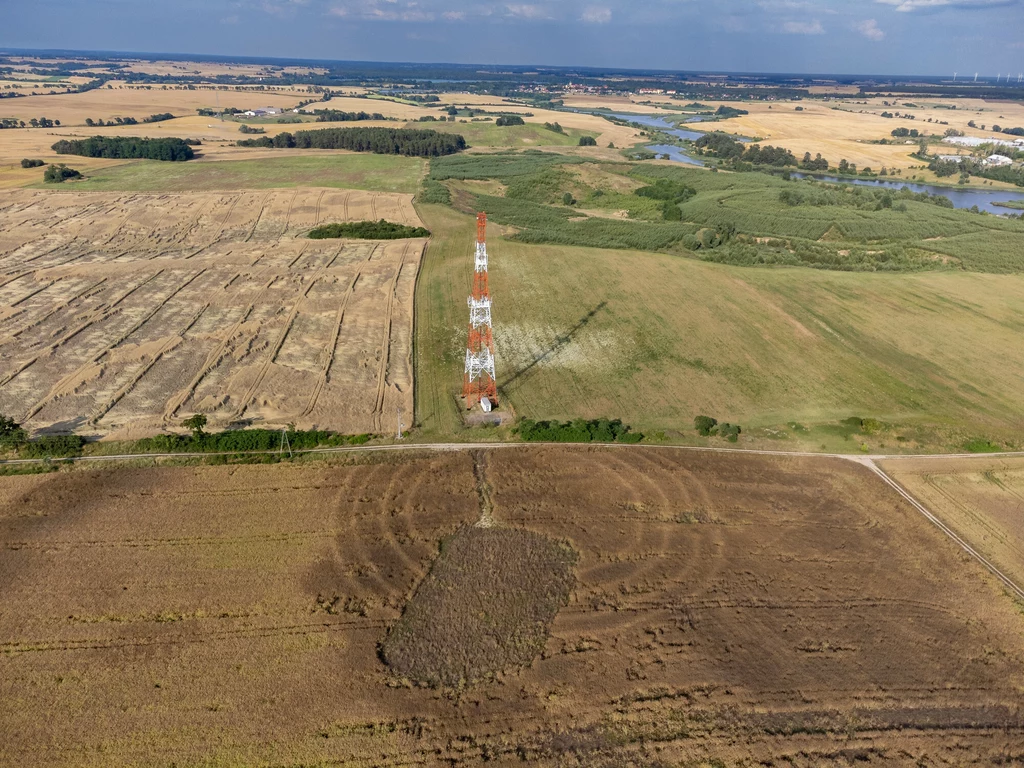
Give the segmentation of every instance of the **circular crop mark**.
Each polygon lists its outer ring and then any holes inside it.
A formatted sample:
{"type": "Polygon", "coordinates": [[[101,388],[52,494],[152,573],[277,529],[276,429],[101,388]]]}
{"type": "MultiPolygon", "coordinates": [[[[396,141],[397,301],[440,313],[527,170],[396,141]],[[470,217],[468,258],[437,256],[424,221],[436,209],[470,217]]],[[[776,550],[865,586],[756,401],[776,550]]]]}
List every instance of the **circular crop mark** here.
{"type": "Polygon", "coordinates": [[[545,645],[550,625],[561,606],[566,604],[575,580],[573,570],[577,555],[570,547],[524,529],[465,528],[442,542],[440,555],[382,645],[382,657],[396,674],[426,685],[458,687],[487,679],[504,670],[529,664],[545,645]]]}

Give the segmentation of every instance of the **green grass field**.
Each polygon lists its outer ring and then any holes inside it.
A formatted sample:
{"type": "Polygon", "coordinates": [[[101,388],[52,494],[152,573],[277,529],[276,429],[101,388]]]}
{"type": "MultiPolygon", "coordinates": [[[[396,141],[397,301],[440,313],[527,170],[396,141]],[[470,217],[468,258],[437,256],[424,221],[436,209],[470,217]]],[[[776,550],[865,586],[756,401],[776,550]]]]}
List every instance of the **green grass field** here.
{"type": "Polygon", "coordinates": [[[948,200],[905,192],[829,185],[803,180],[789,181],[763,173],[717,173],[665,165],[593,162],[549,152],[466,154],[432,161],[431,179],[445,183],[456,193],[454,206],[464,211],[486,209],[493,221],[515,228],[521,242],[672,252],[718,263],[754,266],[772,264],[850,271],[882,271],[959,270],[1000,273],[1024,273],[1024,253],[1018,244],[1024,236],[1024,222],[952,208],[948,200]],[[673,201],[639,196],[633,190],[646,184],[672,188],[673,201]],[[500,186],[465,185],[460,180],[500,182],[500,186]]]}
{"type": "MultiPolygon", "coordinates": [[[[412,193],[417,191],[425,171],[425,161],[421,158],[362,153],[301,155],[245,160],[166,162],[141,160],[89,172],[87,180],[74,183],[74,190],[106,191],[198,191],[297,187],[301,186],[343,188],[373,191],[412,193]]],[[[284,154],[290,150],[275,150],[284,154]]]]}
{"type": "Polygon", "coordinates": [[[415,122],[408,123],[403,127],[435,130],[441,132],[462,134],[470,147],[493,147],[524,148],[546,146],[576,146],[581,136],[597,137],[598,133],[566,128],[564,135],[550,130],[540,124],[527,122],[526,125],[497,127],[491,120],[478,122],[429,122],[425,123],[415,122]]]}
{"type": "MultiPolygon", "coordinates": [[[[500,390],[519,418],[617,417],[647,433],[674,429],[690,440],[693,416],[702,413],[745,426],[744,441],[758,435],[808,447],[856,451],[862,439],[837,423],[853,415],[894,424],[893,429],[863,440],[874,448],[955,448],[974,435],[1016,441],[1024,424],[1024,401],[1018,395],[1024,371],[1024,277],[956,272],[889,274],[832,272],[802,268],[750,268],[706,263],[672,254],[528,244],[502,237],[494,224],[488,237],[500,390]]],[[[417,287],[417,419],[429,433],[450,434],[462,428],[456,397],[460,388],[468,293],[472,274],[473,218],[441,206],[420,206],[421,216],[433,234],[417,287]]]]}

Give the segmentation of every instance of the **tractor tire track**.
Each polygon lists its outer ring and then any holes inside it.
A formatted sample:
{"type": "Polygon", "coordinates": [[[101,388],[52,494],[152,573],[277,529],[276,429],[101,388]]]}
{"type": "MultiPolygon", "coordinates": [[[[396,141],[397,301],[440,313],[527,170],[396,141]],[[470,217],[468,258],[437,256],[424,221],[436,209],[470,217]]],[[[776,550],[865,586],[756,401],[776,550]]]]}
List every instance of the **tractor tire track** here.
{"type": "Polygon", "coordinates": [[[208,301],[203,304],[199,311],[173,336],[166,341],[154,354],[151,360],[147,363],[124,385],[116,392],[106,404],[93,413],[88,422],[95,425],[111,410],[116,406],[119,401],[132,391],[144,377],[160,360],[171,347],[183,341],[185,336],[198,321],[211,305],[208,301]]]}
{"type": "Polygon", "coordinates": [[[258,292],[243,310],[239,318],[224,337],[221,342],[207,357],[199,371],[184,388],[180,390],[171,397],[166,404],[162,418],[165,423],[169,423],[174,419],[175,415],[193,393],[203,379],[223,358],[231,341],[255,308],[256,303],[261,299],[276,281],[277,277],[272,277],[258,292]]]}
{"type": "Polygon", "coordinates": [[[53,386],[48,394],[31,408],[25,418],[27,420],[32,418],[47,405],[58,397],[63,390],[89,367],[98,363],[109,353],[129,338],[157,314],[178,294],[208,270],[204,269],[196,273],[186,281],[178,286],[139,321],[112,343],[107,345],[103,350],[93,356],[90,360],[62,378],[53,386]]]}

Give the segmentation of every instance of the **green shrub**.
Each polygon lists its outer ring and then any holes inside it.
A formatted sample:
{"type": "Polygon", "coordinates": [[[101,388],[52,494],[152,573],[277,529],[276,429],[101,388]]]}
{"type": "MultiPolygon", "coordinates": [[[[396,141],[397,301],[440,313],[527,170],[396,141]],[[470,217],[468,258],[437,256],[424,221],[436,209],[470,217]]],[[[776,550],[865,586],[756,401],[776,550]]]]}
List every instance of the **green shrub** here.
{"type": "Polygon", "coordinates": [[[517,115],[504,115],[498,117],[495,122],[495,125],[501,127],[510,126],[525,125],[523,118],[517,115]]]}
{"type": "Polygon", "coordinates": [[[20,424],[5,415],[0,414],[0,450],[8,450],[17,448],[27,442],[27,434],[20,424]]]}
{"type": "Polygon", "coordinates": [[[81,178],[82,174],[78,171],[70,168],[63,164],[55,165],[51,164],[44,172],[44,182],[49,183],[63,183],[66,179],[81,178]]]}
{"type": "Polygon", "coordinates": [[[718,423],[717,419],[704,415],[699,415],[694,418],[694,426],[698,433],[703,436],[708,436],[711,434],[711,430],[716,427],[718,423]]]}
{"type": "Polygon", "coordinates": [[[84,438],[78,435],[50,435],[40,437],[21,446],[19,450],[19,455],[28,458],[68,457],[80,455],[85,442],[84,438]]]}
{"type": "Polygon", "coordinates": [[[991,453],[1000,452],[1004,449],[999,445],[988,440],[975,438],[964,444],[964,451],[971,453],[991,453]]]}
{"type": "Polygon", "coordinates": [[[595,138],[590,136],[581,136],[578,142],[578,146],[597,146],[597,142],[595,138]]]}
{"type": "Polygon", "coordinates": [[[37,159],[32,159],[26,158],[21,160],[21,168],[27,168],[40,167],[45,164],[43,160],[37,159]]]}

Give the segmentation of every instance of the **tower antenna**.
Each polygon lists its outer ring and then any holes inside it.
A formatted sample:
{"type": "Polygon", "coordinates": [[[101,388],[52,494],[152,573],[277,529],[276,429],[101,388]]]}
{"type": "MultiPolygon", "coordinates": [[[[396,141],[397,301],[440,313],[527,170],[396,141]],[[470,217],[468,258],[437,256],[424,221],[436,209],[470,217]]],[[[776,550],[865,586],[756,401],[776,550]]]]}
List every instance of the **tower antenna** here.
{"type": "Polygon", "coordinates": [[[463,393],[468,411],[479,403],[483,411],[488,412],[497,404],[497,395],[493,338],[486,243],[486,213],[477,213],[477,233],[472,294],[467,301],[470,311],[469,333],[465,361],[463,393]]]}

